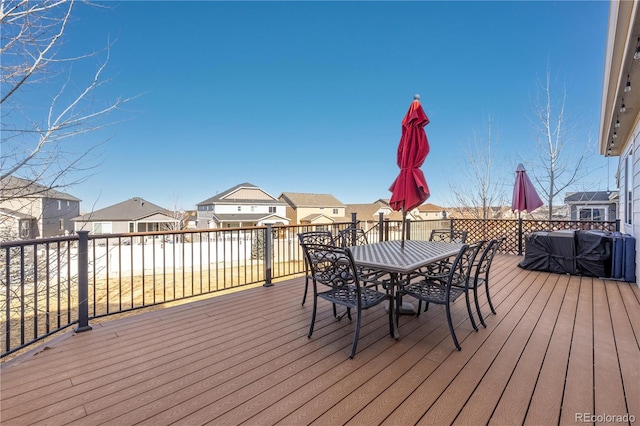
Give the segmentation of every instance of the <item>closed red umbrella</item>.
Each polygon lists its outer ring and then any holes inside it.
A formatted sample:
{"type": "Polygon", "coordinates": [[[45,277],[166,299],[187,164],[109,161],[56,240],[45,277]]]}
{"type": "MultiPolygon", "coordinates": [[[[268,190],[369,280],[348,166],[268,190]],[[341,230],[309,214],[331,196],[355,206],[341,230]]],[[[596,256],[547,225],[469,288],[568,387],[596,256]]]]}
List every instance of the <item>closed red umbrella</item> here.
{"type": "Polygon", "coordinates": [[[516,170],[516,179],[514,187],[512,202],[512,211],[518,211],[519,215],[523,211],[529,212],[529,213],[543,205],[542,201],[538,195],[534,186],[529,178],[523,165],[519,164],[516,170]]]}
{"type": "Polygon", "coordinates": [[[416,94],[402,122],[402,134],[397,153],[397,163],[400,168],[399,174],[389,189],[392,193],[390,204],[391,208],[397,211],[402,209],[403,219],[402,239],[404,242],[404,223],[406,216],[406,212],[422,204],[430,195],[426,180],[420,168],[429,153],[430,148],[424,128],[430,121],[419,103],[420,96],[416,94]]]}
{"type": "Polygon", "coordinates": [[[523,165],[519,164],[516,170],[516,177],[512,200],[512,211],[518,211],[518,254],[522,256],[522,221],[520,215],[522,211],[530,212],[542,206],[543,202],[538,195],[536,190],[529,178],[523,165]]]}

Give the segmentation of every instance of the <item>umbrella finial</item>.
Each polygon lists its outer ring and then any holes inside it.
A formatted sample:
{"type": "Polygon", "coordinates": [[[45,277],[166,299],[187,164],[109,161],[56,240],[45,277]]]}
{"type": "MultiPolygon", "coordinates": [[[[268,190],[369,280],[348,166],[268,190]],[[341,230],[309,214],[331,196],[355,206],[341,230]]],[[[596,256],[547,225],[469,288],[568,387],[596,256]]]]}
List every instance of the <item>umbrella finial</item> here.
{"type": "Polygon", "coordinates": [[[414,100],[418,100],[419,102],[420,98],[420,95],[418,94],[414,94],[414,100]]]}

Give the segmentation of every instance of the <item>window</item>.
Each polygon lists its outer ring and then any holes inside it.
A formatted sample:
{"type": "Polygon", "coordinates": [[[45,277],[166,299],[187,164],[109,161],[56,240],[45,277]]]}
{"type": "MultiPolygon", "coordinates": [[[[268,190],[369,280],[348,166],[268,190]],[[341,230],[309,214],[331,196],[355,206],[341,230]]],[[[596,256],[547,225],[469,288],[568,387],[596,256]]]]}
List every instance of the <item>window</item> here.
{"type": "Polygon", "coordinates": [[[338,209],[336,208],[333,209],[333,214],[336,215],[338,214],[338,209]]]}
{"type": "Polygon", "coordinates": [[[276,213],[276,208],[275,206],[271,206],[268,208],[269,213],[276,213]]]}
{"type": "Polygon", "coordinates": [[[21,222],[21,234],[23,238],[28,238],[30,235],[30,222],[26,220],[25,220],[21,222]]]}
{"type": "Polygon", "coordinates": [[[238,206],[237,209],[238,212],[241,212],[242,208],[242,206],[238,206]]]}
{"type": "Polygon", "coordinates": [[[61,200],[57,200],[57,210],[61,210],[62,206],[62,204],[61,200]]]}
{"type": "Polygon", "coordinates": [[[64,230],[64,219],[59,219],[59,230],[64,230]]]}
{"type": "Polygon", "coordinates": [[[602,221],[606,220],[606,209],[603,207],[578,207],[578,216],[580,221],[602,221]]]}
{"type": "Polygon", "coordinates": [[[96,234],[101,234],[112,233],[112,225],[110,222],[104,223],[99,222],[95,222],[94,224],[93,222],[93,233],[96,234]]]}
{"type": "Polygon", "coordinates": [[[251,206],[251,208],[250,206],[251,212],[255,212],[256,208],[255,206],[251,206]]]}

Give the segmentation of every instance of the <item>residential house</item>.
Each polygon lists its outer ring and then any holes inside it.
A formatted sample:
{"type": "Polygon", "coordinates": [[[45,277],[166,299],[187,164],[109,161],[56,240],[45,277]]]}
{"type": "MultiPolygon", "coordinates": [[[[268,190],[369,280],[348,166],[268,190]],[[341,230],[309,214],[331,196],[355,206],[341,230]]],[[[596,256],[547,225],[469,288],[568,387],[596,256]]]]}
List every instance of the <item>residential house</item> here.
{"type": "Polygon", "coordinates": [[[346,206],[333,196],[328,194],[297,193],[287,192],[283,192],[279,197],[280,200],[286,203],[286,215],[293,224],[330,224],[336,222],[343,222],[352,220],[346,214],[346,206]]]}
{"type": "Polygon", "coordinates": [[[32,215],[25,214],[8,209],[0,208],[0,240],[5,241],[21,239],[29,239],[34,238],[33,233],[36,228],[35,224],[35,219],[32,215]]]}
{"type": "Polygon", "coordinates": [[[183,229],[191,230],[196,229],[197,229],[197,211],[193,211],[189,210],[191,211],[187,211],[182,215],[183,225],[183,229]]]}
{"type": "Polygon", "coordinates": [[[66,235],[74,231],[72,219],[79,215],[80,205],[81,200],[71,195],[31,181],[13,176],[9,176],[0,181],[0,224],[3,232],[11,238],[25,239],[30,238],[43,238],[66,235]]]}
{"type": "Polygon", "coordinates": [[[602,221],[611,221],[616,220],[617,201],[618,197],[617,192],[607,191],[589,191],[587,192],[570,192],[565,195],[565,203],[569,208],[569,220],[602,221]]]}
{"type": "MultiPolygon", "coordinates": [[[[468,207],[463,206],[459,207],[452,207],[447,212],[447,218],[464,219],[513,219],[518,217],[516,216],[509,206],[490,206],[485,209],[481,207],[468,207]]],[[[527,218],[534,218],[533,214],[529,213],[523,213],[523,219],[525,214],[527,218]]]]}
{"type": "Polygon", "coordinates": [[[432,220],[447,219],[447,212],[445,208],[431,203],[426,203],[418,207],[418,214],[421,220],[432,220]]]}
{"type": "Polygon", "coordinates": [[[286,203],[279,200],[257,186],[250,183],[242,183],[197,204],[197,216],[198,228],[227,228],[261,226],[269,224],[289,225],[289,221],[286,216],[286,203]]]}
{"type": "MultiPolygon", "coordinates": [[[[637,240],[640,236],[640,48],[640,9],[637,1],[610,1],[608,32],[606,46],[599,144],[599,153],[606,157],[618,157],[617,178],[619,203],[616,217],[620,220],[620,228],[623,233],[633,236],[637,246],[637,240]]],[[[636,247],[636,276],[640,276],[640,252],[636,247]]]]}
{"type": "Polygon", "coordinates": [[[168,210],[147,201],[139,197],[135,197],[130,199],[90,213],[79,216],[73,219],[76,231],[87,230],[94,234],[104,234],[138,232],[147,232],[171,230],[179,230],[181,220],[168,210]]]}
{"type": "MultiPolygon", "coordinates": [[[[351,221],[352,214],[355,213],[357,218],[360,222],[378,223],[380,213],[383,213],[383,220],[398,221],[402,220],[402,211],[395,211],[390,207],[388,199],[379,199],[373,203],[367,204],[346,204],[346,217],[351,221]]],[[[421,220],[418,208],[416,208],[407,213],[407,219],[412,220],[421,220]]]]}

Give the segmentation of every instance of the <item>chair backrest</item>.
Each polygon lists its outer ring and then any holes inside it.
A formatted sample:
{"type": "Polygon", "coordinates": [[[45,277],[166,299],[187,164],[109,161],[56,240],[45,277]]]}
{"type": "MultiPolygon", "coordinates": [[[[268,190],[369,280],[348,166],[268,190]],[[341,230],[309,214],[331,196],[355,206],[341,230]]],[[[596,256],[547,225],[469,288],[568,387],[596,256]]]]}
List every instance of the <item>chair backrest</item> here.
{"type": "Polygon", "coordinates": [[[315,244],[302,244],[308,264],[315,282],[336,288],[352,285],[359,287],[359,280],[356,267],[351,252],[348,248],[344,248],[331,245],[315,244]]]}
{"type": "Polygon", "coordinates": [[[475,272],[475,280],[477,280],[481,274],[485,274],[485,277],[488,276],[492,261],[500,246],[504,242],[505,238],[504,237],[491,240],[487,245],[481,255],[477,264],[475,272]]]}
{"type": "Polygon", "coordinates": [[[448,279],[448,286],[468,287],[471,274],[475,259],[482,243],[475,243],[473,244],[466,244],[461,248],[452,264],[448,279]]]}
{"type": "Polygon", "coordinates": [[[343,247],[356,246],[361,245],[368,244],[368,240],[366,234],[363,229],[349,227],[339,232],[336,238],[336,245],[343,247]]]}
{"type": "Polygon", "coordinates": [[[298,233],[298,236],[300,244],[311,244],[334,245],[334,239],[330,231],[308,231],[310,232],[298,233]]]}
{"type": "Polygon", "coordinates": [[[462,244],[466,243],[467,231],[462,230],[442,229],[432,229],[430,236],[429,241],[438,241],[447,242],[462,243],[462,244]]]}

